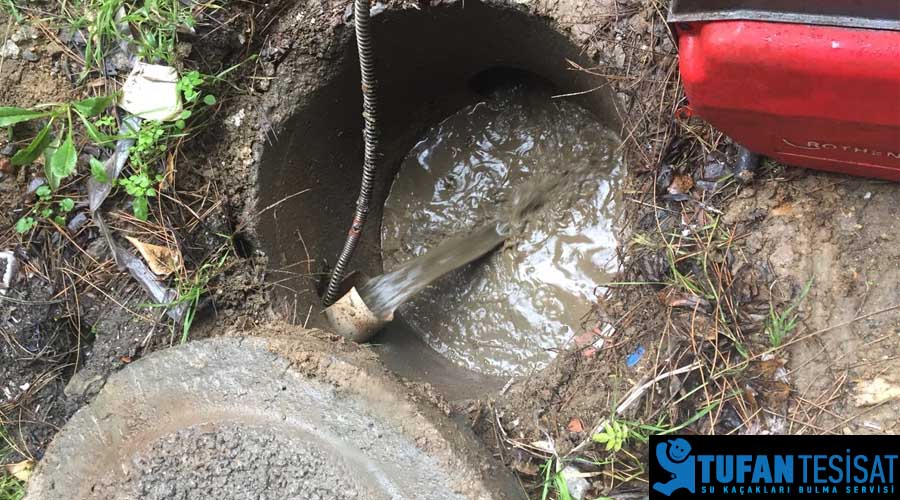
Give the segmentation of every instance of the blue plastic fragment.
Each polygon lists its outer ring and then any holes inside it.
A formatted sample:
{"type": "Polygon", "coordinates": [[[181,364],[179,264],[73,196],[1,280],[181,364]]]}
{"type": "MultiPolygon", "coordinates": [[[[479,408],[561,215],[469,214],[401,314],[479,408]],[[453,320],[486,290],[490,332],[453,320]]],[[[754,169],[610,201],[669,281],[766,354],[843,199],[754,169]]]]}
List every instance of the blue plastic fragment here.
{"type": "Polygon", "coordinates": [[[638,345],[634,352],[627,356],[626,361],[626,365],[629,369],[634,366],[638,363],[645,353],[645,349],[642,345],[638,345]]]}

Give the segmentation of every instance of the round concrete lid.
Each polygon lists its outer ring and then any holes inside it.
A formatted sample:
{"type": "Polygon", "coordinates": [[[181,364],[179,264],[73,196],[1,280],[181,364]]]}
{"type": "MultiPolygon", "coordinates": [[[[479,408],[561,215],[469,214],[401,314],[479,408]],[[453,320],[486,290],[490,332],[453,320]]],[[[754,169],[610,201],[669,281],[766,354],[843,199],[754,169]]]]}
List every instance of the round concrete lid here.
{"type": "Polygon", "coordinates": [[[54,439],[30,482],[27,500],[157,498],[231,498],[490,499],[521,498],[508,471],[495,466],[470,434],[428,403],[422,403],[361,349],[336,344],[315,331],[288,338],[219,338],[195,342],[153,353],[112,376],[92,403],[78,411],[54,439]]]}

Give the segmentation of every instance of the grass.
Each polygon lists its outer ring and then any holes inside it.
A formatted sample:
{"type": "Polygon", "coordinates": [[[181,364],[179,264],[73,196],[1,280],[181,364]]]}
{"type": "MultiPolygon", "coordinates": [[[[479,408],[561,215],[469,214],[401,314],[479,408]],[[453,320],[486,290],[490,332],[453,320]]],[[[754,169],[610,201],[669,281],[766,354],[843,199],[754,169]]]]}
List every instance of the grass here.
{"type": "Polygon", "coordinates": [[[557,466],[556,462],[558,459],[554,458],[550,458],[540,467],[544,470],[541,500],[549,500],[552,492],[557,500],[573,500],[565,478],[562,472],[562,468],[557,466]]]}
{"type": "Polygon", "coordinates": [[[0,472],[0,500],[20,500],[24,497],[25,491],[25,484],[4,471],[5,472],[0,472]]]}
{"type": "Polygon", "coordinates": [[[15,0],[0,0],[0,10],[8,12],[10,16],[18,22],[20,23],[25,19],[19,11],[15,4],[15,0]]]}
{"type": "Polygon", "coordinates": [[[62,13],[64,22],[75,29],[84,29],[87,33],[84,66],[81,76],[82,81],[93,71],[102,69],[105,59],[118,43],[133,43],[136,47],[136,53],[148,62],[161,62],[171,65],[176,62],[176,47],[179,29],[193,30],[196,25],[196,20],[192,12],[178,0],[148,0],[140,1],[118,0],[82,0],[63,4],[62,13]]]}
{"type": "Polygon", "coordinates": [[[177,303],[171,305],[187,304],[187,308],[182,326],[181,343],[186,342],[202,295],[207,292],[209,282],[216,276],[221,273],[230,257],[231,242],[229,237],[229,244],[221,248],[219,254],[203,263],[191,277],[178,277],[176,286],[179,296],[177,303]]]}
{"type": "MultiPolygon", "coordinates": [[[[15,478],[4,469],[0,468],[0,496],[0,500],[20,500],[24,497],[25,491],[25,483],[15,478]]],[[[10,456],[12,450],[5,427],[0,424],[0,467],[5,464],[10,456]]]]}
{"type": "Polygon", "coordinates": [[[795,311],[806,297],[810,290],[813,283],[813,278],[807,281],[796,300],[789,305],[785,310],[779,313],[774,305],[770,303],[770,309],[769,316],[766,323],[765,331],[772,347],[777,348],[781,346],[786,338],[792,334],[796,328],[799,316],[795,311]]]}

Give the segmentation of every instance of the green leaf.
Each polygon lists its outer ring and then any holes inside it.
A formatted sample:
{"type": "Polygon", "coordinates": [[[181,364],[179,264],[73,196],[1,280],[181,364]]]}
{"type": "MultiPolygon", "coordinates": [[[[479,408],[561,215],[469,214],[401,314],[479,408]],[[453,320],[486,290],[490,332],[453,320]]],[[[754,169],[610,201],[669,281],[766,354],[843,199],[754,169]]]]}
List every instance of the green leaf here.
{"type": "Polygon", "coordinates": [[[91,175],[97,182],[102,183],[108,183],[109,181],[108,175],[107,175],[104,163],[100,161],[95,158],[91,157],[90,160],[91,175]]]}
{"type": "Polygon", "coordinates": [[[58,149],[54,152],[50,158],[50,171],[61,180],[70,175],[73,171],[76,165],[77,159],[77,155],[72,138],[70,133],[58,149]]]}
{"type": "Polygon", "coordinates": [[[210,106],[215,105],[217,101],[215,96],[210,94],[206,94],[208,95],[204,96],[203,101],[206,105],[210,106]]]}
{"type": "Polygon", "coordinates": [[[65,218],[62,216],[58,215],[53,217],[54,222],[58,225],[62,226],[65,225],[65,218]]]}
{"type": "Polygon", "coordinates": [[[67,213],[71,211],[74,207],[75,203],[72,199],[67,197],[63,199],[59,202],[59,208],[61,212],[67,213]]]}
{"type": "Polygon", "coordinates": [[[605,433],[598,433],[592,435],[592,440],[598,443],[605,443],[609,441],[610,439],[610,435],[605,433]]]}
{"type": "Polygon", "coordinates": [[[22,122],[50,116],[53,112],[47,111],[30,110],[16,107],[0,107],[0,127],[4,127],[22,122]]]}
{"type": "Polygon", "coordinates": [[[51,129],[52,119],[41,130],[27,147],[17,152],[11,159],[11,164],[19,166],[29,164],[33,162],[48,146],[51,138],[49,133],[51,129]]]}
{"type": "Polygon", "coordinates": [[[48,199],[52,196],[52,191],[50,187],[46,185],[41,185],[36,189],[35,194],[40,198],[44,200],[48,199]]]}
{"type": "Polygon", "coordinates": [[[44,169],[46,178],[50,188],[54,190],[58,188],[61,180],[53,171],[50,167],[51,163],[51,159],[55,154],[59,148],[60,141],[58,137],[53,139],[44,152],[44,169]]]}
{"type": "Polygon", "coordinates": [[[100,145],[113,141],[114,137],[108,135],[100,131],[95,124],[92,123],[80,114],[78,114],[91,140],[100,145]]]}
{"type": "Polygon", "coordinates": [[[111,105],[116,96],[112,95],[110,96],[103,96],[90,98],[72,103],[72,106],[79,115],[83,118],[92,117],[98,115],[111,105]]]}
{"type": "Polygon", "coordinates": [[[572,500],[571,494],[568,488],[568,485],[565,478],[562,473],[558,473],[555,477],[555,484],[557,491],[559,500],[572,500]]]}
{"type": "Polygon", "coordinates": [[[32,229],[36,224],[36,220],[32,217],[21,217],[16,223],[15,228],[16,232],[20,234],[25,233],[32,229]]]}
{"type": "Polygon", "coordinates": [[[149,212],[148,201],[146,197],[138,196],[133,199],[133,212],[136,218],[145,222],[148,218],[149,212]]]}

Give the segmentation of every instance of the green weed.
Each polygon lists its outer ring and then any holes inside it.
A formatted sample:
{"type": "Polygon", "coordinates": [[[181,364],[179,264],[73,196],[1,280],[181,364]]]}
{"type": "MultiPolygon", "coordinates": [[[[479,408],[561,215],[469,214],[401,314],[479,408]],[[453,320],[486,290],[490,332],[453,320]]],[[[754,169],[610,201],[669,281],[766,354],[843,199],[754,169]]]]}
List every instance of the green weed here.
{"type": "Polygon", "coordinates": [[[549,500],[551,491],[556,492],[556,500],[571,500],[572,497],[565,479],[561,471],[557,472],[554,458],[549,458],[541,467],[544,473],[541,500],[549,500]]]}
{"type": "Polygon", "coordinates": [[[614,420],[610,420],[604,427],[602,432],[593,434],[591,437],[593,441],[601,444],[605,444],[606,451],[618,452],[624,445],[630,434],[630,429],[625,423],[614,420]]]}
{"type": "Polygon", "coordinates": [[[24,18],[17,8],[14,0],[0,0],[0,11],[4,11],[8,12],[11,17],[14,18],[17,23],[22,23],[24,20],[24,18]]]}
{"type": "Polygon", "coordinates": [[[766,322],[765,331],[773,348],[777,348],[781,346],[785,338],[791,334],[796,328],[799,315],[795,311],[800,304],[805,298],[809,292],[813,283],[812,277],[806,283],[797,299],[786,309],[780,313],[776,310],[774,304],[770,304],[770,312],[766,322]]]}
{"type": "MultiPolygon", "coordinates": [[[[25,491],[25,484],[6,472],[6,471],[0,468],[0,500],[20,500],[24,497],[25,491]]],[[[0,423],[0,464],[6,463],[12,450],[12,447],[6,430],[4,426],[0,423]]]]}
{"type": "Polygon", "coordinates": [[[170,65],[175,63],[177,42],[179,29],[193,30],[197,23],[190,9],[178,0],[148,0],[140,1],[118,0],[83,0],[64,4],[63,11],[66,22],[75,29],[83,29],[87,32],[85,54],[85,65],[81,76],[82,80],[94,69],[102,68],[104,60],[110,52],[114,45],[122,42],[134,44],[137,54],[149,62],[164,62],[170,65]],[[120,24],[125,27],[129,29],[120,29],[120,24]]]}
{"type": "Polygon", "coordinates": [[[173,308],[185,304],[187,308],[182,321],[180,342],[185,344],[189,335],[201,297],[208,291],[208,286],[211,280],[221,273],[231,254],[229,248],[234,247],[230,241],[227,245],[223,246],[214,256],[205,262],[191,276],[175,276],[175,286],[177,293],[177,299],[169,303],[163,304],[146,304],[150,307],[173,308]]]}
{"type": "Polygon", "coordinates": [[[115,101],[115,95],[109,96],[94,97],[70,103],[44,105],[30,109],[14,107],[0,107],[0,127],[7,127],[24,122],[42,119],[49,119],[46,123],[26,147],[18,151],[10,160],[13,165],[18,166],[30,164],[43,153],[45,157],[45,174],[51,189],[56,190],[61,181],[73,173],[77,162],[77,152],[73,138],[73,115],[78,117],[84,126],[89,137],[98,144],[107,143],[115,139],[101,132],[89,119],[102,113],[115,101]]]}
{"type": "Polygon", "coordinates": [[[25,484],[6,472],[0,472],[0,500],[22,500],[25,494],[25,484]]]}
{"type": "Polygon", "coordinates": [[[57,225],[65,225],[65,217],[74,207],[74,201],[70,198],[66,197],[54,202],[52,191],[48,185],[41,185],[35,192],[37,200],[28,215],[21,217],[17,222],[14,229],[20,234],[28,232],[38,224],[37,217],[54,221],[57,225]]]}
{"type": "Polygon", "coordinates": [[[26,147],[15,153],[10,160],[13,166],[31,165],[39,156],[44,155],[44,173],[48,184],[37,189],[38,201],[29,213],[18,220],[15,227],[17,232],[24,233],[37,226],[37,217],[53,220],[58,224],[65,224],[65,214],[74,209],[74,203],[69,197],[58,201],[54,210],[51,202],[52,192],[58,189],[61,181],[73,174],[76,166],[78,153],[73,136],[73,116],[77,116],[84,126],[88,136],[99,144],[110,142],[113,138],[100,131],[90,119],[103,113],[115,100],[115,96],[101,96],[68,103],[44,105],[30,109],[14,107],[0,107],[0,127],[11,127],[16,124],[35,120],[48,119],[26,147]]]}

